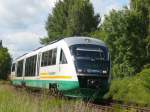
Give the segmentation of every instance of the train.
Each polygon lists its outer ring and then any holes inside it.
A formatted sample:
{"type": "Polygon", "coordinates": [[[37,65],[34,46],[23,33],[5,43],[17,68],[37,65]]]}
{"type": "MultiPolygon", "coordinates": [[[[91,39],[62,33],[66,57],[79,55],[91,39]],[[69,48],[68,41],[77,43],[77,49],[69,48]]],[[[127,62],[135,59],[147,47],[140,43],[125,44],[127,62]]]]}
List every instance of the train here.
{"type": "Polygon", "coordinates": [[[110,57],[108,48],[104,42],[98,39],[93,38],[89,37],[69,37],[54,41],[45,46],[41,47],[21,56],[15,59],[12,64],[11,71],[11,81],[14,86],[23,86],[36,88],[47,89],[56,89],[61,92],[64,96],[85,98],[96,97],[100,96],[100,94],[105,92],[108,90],[111,79],[110,68],[111,70],[110,61],[110,57]]]}

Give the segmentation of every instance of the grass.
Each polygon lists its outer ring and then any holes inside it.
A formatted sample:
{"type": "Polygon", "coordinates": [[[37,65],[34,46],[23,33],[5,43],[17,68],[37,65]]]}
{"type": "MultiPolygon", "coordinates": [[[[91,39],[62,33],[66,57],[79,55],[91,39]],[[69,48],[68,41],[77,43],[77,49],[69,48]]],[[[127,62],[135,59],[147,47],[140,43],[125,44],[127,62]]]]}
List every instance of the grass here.
{"type": "Polygon", "coordinates": [[[0,85],[0,112],[93,112],[97,111],[93,108],[90,108],[85,105],[82,101],[78,100],[70,100],[62,99],[54,97],[49,97],[45,95],[40,96],[35,96],[22,89],[18,91],[11,86],[7,84],[5,84],[1,82],[0,85]]]}
{"type": "MultiPolygon", "coordinates": [[[[91,107],[88,107],[83,101],[79,100],[72,100],[57,98],[58,97],[47,96],[46,94],[42,94],[42,96],[36,96],[27,91],[28,90],[20,89],[18,90],[9,84],[9,82],[1,81],[0,82],[0,112],[97,112],[101,111],[91,107]]],[[[135,112],[135,110],[122,110],[122,109],[119,105],[115,105],[113,109],[114,112],[135,112]]]]}
{"type": "Polygon", "coordinates": [[[138,105],[139,106],[143,107],[147,106],[145,107],[150,107],[150,69],[144,69],[143,71],[139,73],[135,76],[133,77],[129,77],[122,79],[113,80],[111,84],[109,93],[107,94],[108,96],[109,97],[115,100],[123,101],[125,103],[129,104],[129,103],[138,105]]]}

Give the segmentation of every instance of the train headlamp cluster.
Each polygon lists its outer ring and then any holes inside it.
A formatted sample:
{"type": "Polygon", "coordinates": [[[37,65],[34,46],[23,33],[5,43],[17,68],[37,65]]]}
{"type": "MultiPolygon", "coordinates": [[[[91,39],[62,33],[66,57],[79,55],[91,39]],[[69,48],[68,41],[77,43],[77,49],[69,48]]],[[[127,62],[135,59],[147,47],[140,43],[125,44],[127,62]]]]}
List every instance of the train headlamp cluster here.
{"type": "Polygon", "coordinates": [[[97,79],[88,79],[87,82],[87,86],[90,88],[99,88],[101,83],[101,81],[97,79]]]}
{"type": "Polygon", "coordinates": [[[105,70],[102,71],[103,74],[107,74],[107,71],[105,70]]]}

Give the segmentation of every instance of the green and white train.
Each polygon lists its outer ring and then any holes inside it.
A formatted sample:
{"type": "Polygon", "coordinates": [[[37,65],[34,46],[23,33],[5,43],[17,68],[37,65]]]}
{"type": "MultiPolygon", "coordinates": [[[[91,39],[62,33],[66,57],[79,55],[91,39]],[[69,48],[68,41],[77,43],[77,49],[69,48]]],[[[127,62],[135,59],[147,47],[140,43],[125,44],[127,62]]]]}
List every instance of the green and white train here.
{"type": "Polygon", "coordinates": [[[68,37],[70,38],[66,38],[53,42],[46,46],[37,49],[20,57],[13,61],[11,75],[11,80],[13,85],[23,85],[29,87],[44,88],[49,89],[54,88],[61,92],[65,95],[67,96],[78,97],[90,97],[96,94],[97,93],[106,91],[108,89],[111,76],[110,75],[110,61],[108,49],[104,43],[100,40],[88,37],[68,37]]]}

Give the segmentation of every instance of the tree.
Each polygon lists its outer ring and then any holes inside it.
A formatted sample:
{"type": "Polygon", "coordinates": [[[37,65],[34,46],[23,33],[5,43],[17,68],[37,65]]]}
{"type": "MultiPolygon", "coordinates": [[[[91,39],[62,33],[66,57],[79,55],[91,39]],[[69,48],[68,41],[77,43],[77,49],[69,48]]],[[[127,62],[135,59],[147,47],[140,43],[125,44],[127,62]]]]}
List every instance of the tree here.
{"type": "Polygon", "coordinates": [[[7,48],[5,48],[1,47],[0,50],[0,79],[6,80],[8,77],[8,75],[11,69],[10,70],[11,66],[11,58],[9,53],[8,52],[7,48]]]}
{"type": "Polygon", "coordinates": [[[105,41],[106,36],[107,38],[107,33],[103,30],[101,28],[101,27],[96,30],[97,31],[91,32],[90,37],[91,37],[99,39],[103,41],[105,41]]]}
{"type": "Polygon", "coordinates": [[[141,30],[145,30],[143,31],[143,35],[147,38],[145,40],[146,44],[145,49],[147,52],[145,58],[145,63],[147,62],[148,65],[150,62],[150,61],[147,60],[150,60],[150,0],[131,0],[131,10],[133,10],[140,14],[140,18],[141,18],[143,23],[143,27],[141,27],[141,30]]]}
{"type": "Polygon", "coordinates": [[[121,77],[133,75],[138,72],[140,72],[145,64],[145,55],[146,57],[145,44],[146,46],[145,40],[146,38],[144,34],[145,34],[145,28],[143,22],[143,18],[141,18],[141,15],[135,11],[132,11],[128,9],[122,9],[124,10],[117,11],[113,10],[109,15],[105,17],[105,20],[101,27],[102,31],[106,32],[107,34],[104,40],[106,40],[105,41],[109,47],[111,54],[112,63],[113,67],[113,71],[114,77],[121,77]]]}
{"type": "Polygon", "coordinates": [[[46,29],[48,33],[48,37],[41,39],[41,43],[43,44],[47,44],[51,41],[62,38],[68,36],[87,36],[92,32],[96,30],[99,23],[100,22],[99,15],[94,15],[94,10],[92,4],[88,1],[90,0],[64,0],[58,2],[53,10],[52,14],[50,14],[46,23],[46,29]]]}

